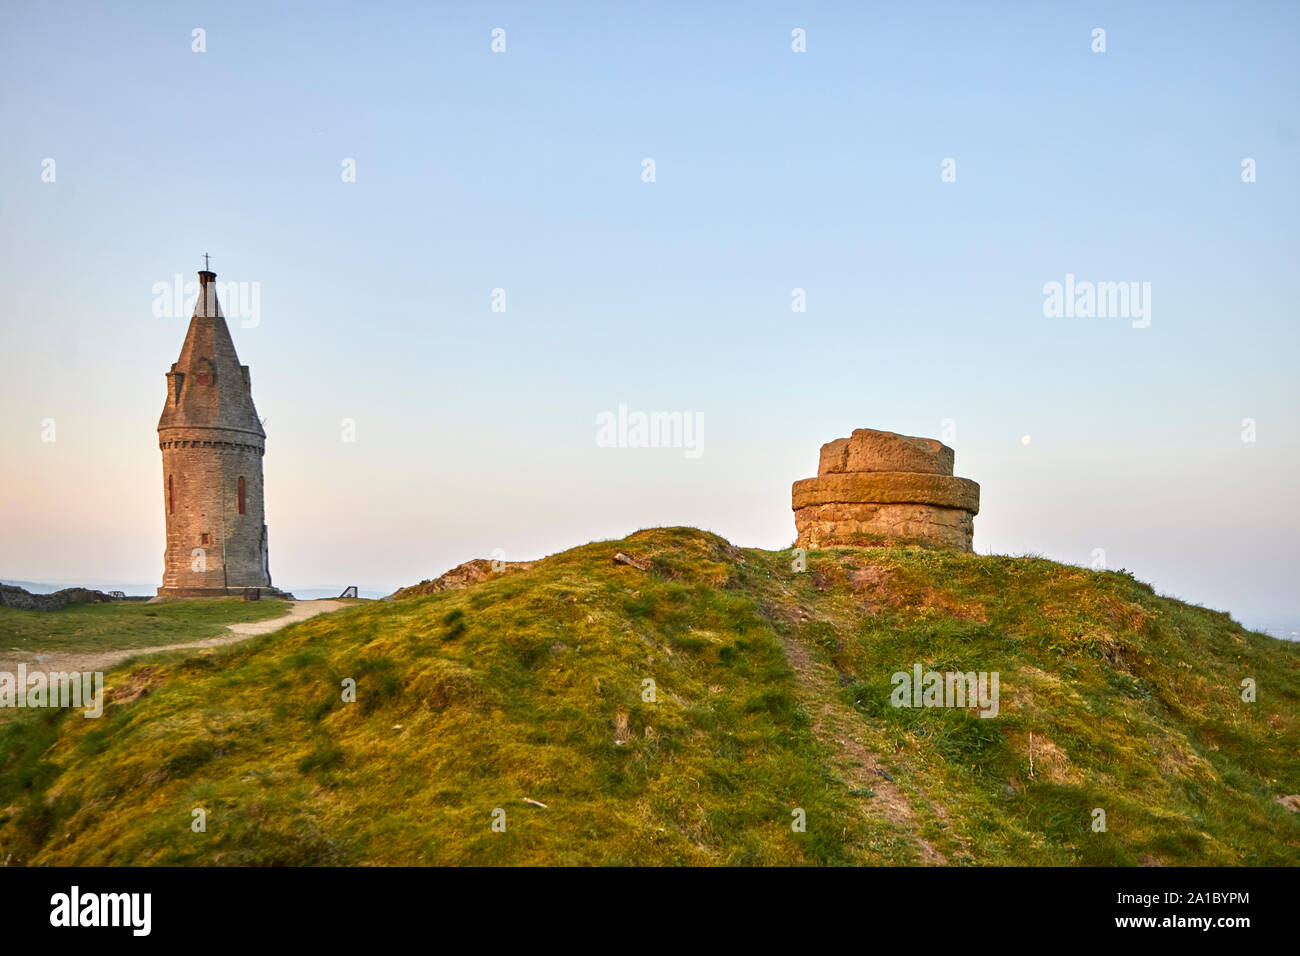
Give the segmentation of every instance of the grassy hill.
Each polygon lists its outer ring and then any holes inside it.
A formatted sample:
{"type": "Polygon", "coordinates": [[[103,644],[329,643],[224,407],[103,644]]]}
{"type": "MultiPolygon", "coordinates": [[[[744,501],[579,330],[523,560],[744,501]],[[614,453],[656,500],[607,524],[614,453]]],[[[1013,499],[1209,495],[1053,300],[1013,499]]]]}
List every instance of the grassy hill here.
{"type": "Polygon", "coordinates": [[[1244,630],[1225,615],[1156,595],[1125,572],[1095,572],[1033,558],[990,557],[912,549],[839,549],[810,553],[806,572],[794,573],[791,553],[740,549],[709,533],[673,527],[587,545],[464,587],[357,606],[198,659],[161,658],[108,675],[111,697],[102,720],[50,711],[0,714],[0,861],[15,864],[1300,864],[1300,817],[1278,801],[1300,790],[1300,647],[1244,630]],[[1000,708],[993,719],[962,708],[893,708],[891,675],[917,665],[936,670],[999,672],[1000,708]],[[1257,681],[1258,702],[1242,702],[1242,678],[1257,681]],[[206,811],[206,832],[191,831],[193,809],[206,811]],[[646,570],[611,560],[619,550],[646,564],[646,570]],[[356,703],[341,700],[346,678],[356,680],[356,703]],[[1106,813],[1106,832],[1092,832],[1095,807],[1106,813]],[[807,830],[791,829],[801,809],[807,830]]]}

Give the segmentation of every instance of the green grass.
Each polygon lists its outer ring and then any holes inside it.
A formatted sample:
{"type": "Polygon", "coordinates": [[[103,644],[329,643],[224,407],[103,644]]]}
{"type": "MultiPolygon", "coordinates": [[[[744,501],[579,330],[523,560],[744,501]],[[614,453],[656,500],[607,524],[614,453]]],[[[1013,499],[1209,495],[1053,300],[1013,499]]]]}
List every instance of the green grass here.
{"type": "Polygon", "coordinates": [[[274,599],[247,602],[236,599],[195,599],[152,603],[131,601],[72,605],[56,611],[31,611],[0,607],[0,660],[13,654],[90,652],[121,648],[143,648],[202,639],[224,633],[227,624],[256,621],[288,613],[290,602],[274,599]]]}
{"type": "Polygon", "coordinates": [[[196,659],[165,657],[109,674],[111,698],[100,721],[56,712],[17,711],[0,725],[0,861],[15,864],[518,864],[775,865],[915,864],[925,848],[955,864],[1300,864],[1300,822],[1274,798],[1300,792],[1300,654],[1295,646],[1243,630],[1227,616],[1159,596],[1125,573],[1094,572],[1034,558],[985,557],[907,548],[813,551],[806,573],[791,573],[791,554],[736,548],[712,534],[676,527],[580,547],[462,590],[352,607],[196,659]],[[999,671],[1001,714],[992,720],[959,710],[892,708],[890,676],[916,663],[928,669],[999,671]],[[646,572],[610,561],[619,549],[651,561],[646,572]],[[1258,702],[1241,702],[1239,684],[1247,675],[1259,682],[1258,702]],[[207,832],[191,832],[192,809],[207,810],[207,832]],[[1107,832],[1091,832],[1093,809],[1106,810],[1107,832]],[[806,832],[790,828],[795,809],[806,814],[806,832]],[[506,811],[505,833],[491,827],[497,809],[506,811]],[[342,700],[348,680],[356,682],[356,702],[342,700]],[[869,752],[882,774],[862,769],[869,752]]]}

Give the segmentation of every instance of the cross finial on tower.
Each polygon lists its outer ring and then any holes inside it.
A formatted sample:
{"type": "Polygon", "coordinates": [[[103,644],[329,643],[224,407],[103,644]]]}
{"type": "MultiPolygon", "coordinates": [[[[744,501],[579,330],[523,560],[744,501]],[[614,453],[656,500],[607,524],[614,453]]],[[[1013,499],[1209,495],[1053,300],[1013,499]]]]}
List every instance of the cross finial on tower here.
{"type": "Polygon", "coordinates": [[[210,271],[209,262],[209,255],[206,253],[204,253],[205,265],[205,271],[210,271]]]}

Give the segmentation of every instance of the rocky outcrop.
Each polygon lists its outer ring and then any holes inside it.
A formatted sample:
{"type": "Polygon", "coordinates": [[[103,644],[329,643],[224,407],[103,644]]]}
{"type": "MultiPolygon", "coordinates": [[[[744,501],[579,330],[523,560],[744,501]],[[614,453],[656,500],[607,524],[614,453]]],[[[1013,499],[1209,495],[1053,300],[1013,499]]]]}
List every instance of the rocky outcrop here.
{"type": "Polygon", "coordinates": [[[20,587],[0,584],[0,605],[22,610],[52,611],[61,609],[71,604],[96,603],[114,600],[114,598],[100,591],[77,587],[64,589],[47,594],[33,594],[20,587]]]}
{"type": "Polygon", "coordinates": [[[535,562],[514,562],[494,561],[486,559],[473,559],[453,568],[436,579],[399,589],[389,596],[388,600],[417,596],[424,596],[439,593],[444,591],[464,589],[495,576],[531,568],[535,562]]]}
{"type": "Polygon", "coordinates": [[[936,440],[869,429],[857,429],[849,436],[822,446],[817,477],[796,481],[791,490],[799,547],[864,546],[911,543],[962,551],[972,551],[973,519],[979,508],[979,484],[953,475],[954,450],[936,440]]]}

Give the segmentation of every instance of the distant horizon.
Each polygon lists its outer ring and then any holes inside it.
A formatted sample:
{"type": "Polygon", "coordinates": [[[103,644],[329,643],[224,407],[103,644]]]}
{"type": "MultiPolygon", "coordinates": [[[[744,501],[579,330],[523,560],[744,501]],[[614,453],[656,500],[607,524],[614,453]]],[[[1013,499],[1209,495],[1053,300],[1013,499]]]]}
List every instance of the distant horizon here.
{"type": "MultiPolygon", "coordinates": [[[[20,586],[32,593],[46,593],[68,587],[83,587],[104,591],[121,590],[128,596],[154,596],[158,584],[112,577],[32,580],[0,574],[0,584],[20,586]]],[[[275,581],[275,586],[301,599],[315,599],[338,596],[345,588],[355,585],[361,598],[378,601],[402,588],[437,578],[463,563],[477,559],[489,559],[491,555],[474,555],[433,573],[408,581],[377,587],[372,582],[345,584],[336,586],[319,584],[285,584],[275,581]]],[[[1265,633],[1283,640],[1300,641],[1300,615],[1274,614],[1259,615],[1201,604],[1210,610],[1227,613],[1249,630],[1265,633]]],[[[1200,604],[1191,596],[1167,593],[1154,586],[1157,594],[1192,604],[1200,604]]],[[[564,548],[545,554],[518,557],[513,560],[530,561],[539,560],[569,549],[564,548]]],[[[1128,568],[1140,582],[1145,580],[1140,573],[1128,568]]],[[[580,542],[569,547],[576,547],[593,542],[580,542]]],[[[731,542],[741,547],[749,547],[743,543],[731,542]]],[[[1051,560],[1049,556],[1033,555],[1051,560]]],[[[601,540],[621,540],[621,537],[601,540]]]]}

